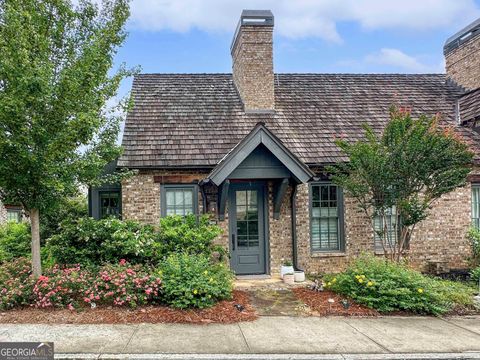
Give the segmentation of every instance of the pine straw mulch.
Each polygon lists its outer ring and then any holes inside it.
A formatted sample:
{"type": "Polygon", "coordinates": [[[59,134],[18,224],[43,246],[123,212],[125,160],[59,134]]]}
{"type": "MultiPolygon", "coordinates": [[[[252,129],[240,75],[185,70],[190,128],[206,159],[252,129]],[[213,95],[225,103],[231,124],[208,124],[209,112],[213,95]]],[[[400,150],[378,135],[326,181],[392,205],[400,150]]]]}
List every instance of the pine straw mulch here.
{"type": "Polygon", "coordinates": [[[190,310],[179,310],[163,306],[147,306],[134,309],[113,307],[98,307],[94,309],[84,309],[77,311],[73,311],[65,309],[43,309],[27,308],[10,310],[0,313],[0,323],[73,324],[116,324],[139,323],[184,323],[197,324],[220,323],[231,323],[256,320],[258,316],[251,305],[247,292],[234,290],[232,300],[225,300],[218,303],[211,308],[190,310]],[[236,308],[237,303],[243,307],[242,312],[236,308]]]}
{"type": "Polygon", "coordinates": [[[309,306],[312,311],[312,315],[317,314],[320,316],[377,316],[380,314],[375,310],[371,309],[362,305],[357,304],[352,300],[328,290],[319,292],[306,288],[294,288],[292,290],[297,298],[309,306]],[[348,300],[350,307],[346,310],[341,302],[342,298],[348,300]],[[328,302],[329,299],[334,299],[333,303],[328,302]]]}

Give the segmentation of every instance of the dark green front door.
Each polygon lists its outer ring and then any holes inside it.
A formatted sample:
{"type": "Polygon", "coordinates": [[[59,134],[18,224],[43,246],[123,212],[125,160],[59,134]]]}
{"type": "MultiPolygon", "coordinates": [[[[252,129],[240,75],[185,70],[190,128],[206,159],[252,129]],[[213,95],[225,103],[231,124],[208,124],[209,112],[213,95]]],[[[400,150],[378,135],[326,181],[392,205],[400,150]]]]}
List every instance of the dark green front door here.
{"type": "Polygon", "coordinates": [[[231,268],[237,274],[265,274],[266,270],[265,228],[264,193],[265,195],[264,184],[252,182],[250,183],[234,183],[230,185],[229,202],[230,242],[231,268]]]}

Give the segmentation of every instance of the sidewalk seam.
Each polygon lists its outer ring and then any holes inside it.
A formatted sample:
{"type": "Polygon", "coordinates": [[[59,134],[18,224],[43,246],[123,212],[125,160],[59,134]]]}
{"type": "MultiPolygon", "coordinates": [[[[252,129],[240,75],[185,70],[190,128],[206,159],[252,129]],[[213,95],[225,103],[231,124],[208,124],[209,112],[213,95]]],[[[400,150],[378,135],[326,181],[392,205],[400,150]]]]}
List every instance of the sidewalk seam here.
{"type": "Polygon", "coordinates": [[[344,320],[341,320],[349,326],[351,327],[362,335],[367,338],[381,348],[387,352],[391,354],[393,354],[393,351],[390,350],[372,338],[348,322],[344,320]]]}
{"type": "Polygon", "coordinates": [[[477,332],[464,327],[455,323],[451,322],[448,320],[444,318],[439,317],[439,319],[449,324],[461,329],[469,332],[478,336],[480,336],[480,333],[477,332]]]}
{"type": "Polygon", "coordinates": [[[252,353],[251,349],[244,333],[240,325],[240,323],[237,323],[237,325],[241,333],[247,348],[248,352],[251,353],[252,353]]]}
{"type": "Polygon", "coordinates": [[[134,336],[138,331],[139,328],[141,324],[137,324],[135,327],[135,328],[128,340],[126,344],[123,348],[122,351],[125,352],[125,351],[131,342],[134,336]]]}

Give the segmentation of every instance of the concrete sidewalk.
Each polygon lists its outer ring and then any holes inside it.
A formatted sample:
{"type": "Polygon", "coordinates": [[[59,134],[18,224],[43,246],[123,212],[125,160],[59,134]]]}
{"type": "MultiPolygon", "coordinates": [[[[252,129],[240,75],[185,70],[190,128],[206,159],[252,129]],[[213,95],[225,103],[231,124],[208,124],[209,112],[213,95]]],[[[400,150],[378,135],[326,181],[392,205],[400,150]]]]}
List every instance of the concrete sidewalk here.
{"type": "Polygon", "coordinates": [[[306,317],[261,317],[258,321],[227,325],[210,324],[206,325],[149,324],[115,325],[64,325],[0,324],[0,341],[54,341],[56,353],[72,354],[73,358],[83,356],[97,358],[103,354],[102,358],[121,358],[130,357],[122,354],[335,354],[347,358],[341,354],[388,354],[419,353],[470,353],[470,358],[480,358],[480,317],[460,317],[445,319],[429,317],[395,317],[361,318],[330,317],[326,318],[306,317]]]}

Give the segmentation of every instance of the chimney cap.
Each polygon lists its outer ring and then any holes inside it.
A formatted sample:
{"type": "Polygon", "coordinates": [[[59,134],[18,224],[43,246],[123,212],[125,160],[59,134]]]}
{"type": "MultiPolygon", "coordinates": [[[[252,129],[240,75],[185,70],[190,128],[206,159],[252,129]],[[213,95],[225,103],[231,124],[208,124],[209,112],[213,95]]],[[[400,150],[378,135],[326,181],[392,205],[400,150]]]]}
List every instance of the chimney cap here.
{"type": "Polygon", "coordinates": [[[274,26],[274,18],[273,13],[269,10],[246,10],[244,9],[241,14],[240,19],[236,28],[230,48],[232,52],[236,42],[237,38],[241,27],[245,25],[248,26],[274,26]]]}
{"type": "Polygon", "coordinates": [[[243,10],[240,19],[239,26],[243,25],[264,26],[274,26],[274,18],[273,13],[269,10],[243,10]]]}
{"type": "Polygon", "coordinates": [[[461,45],[480,33],[480,18],[479,18],[446,40],[443,50],[445,56],[446,55],[461,45]]]}

